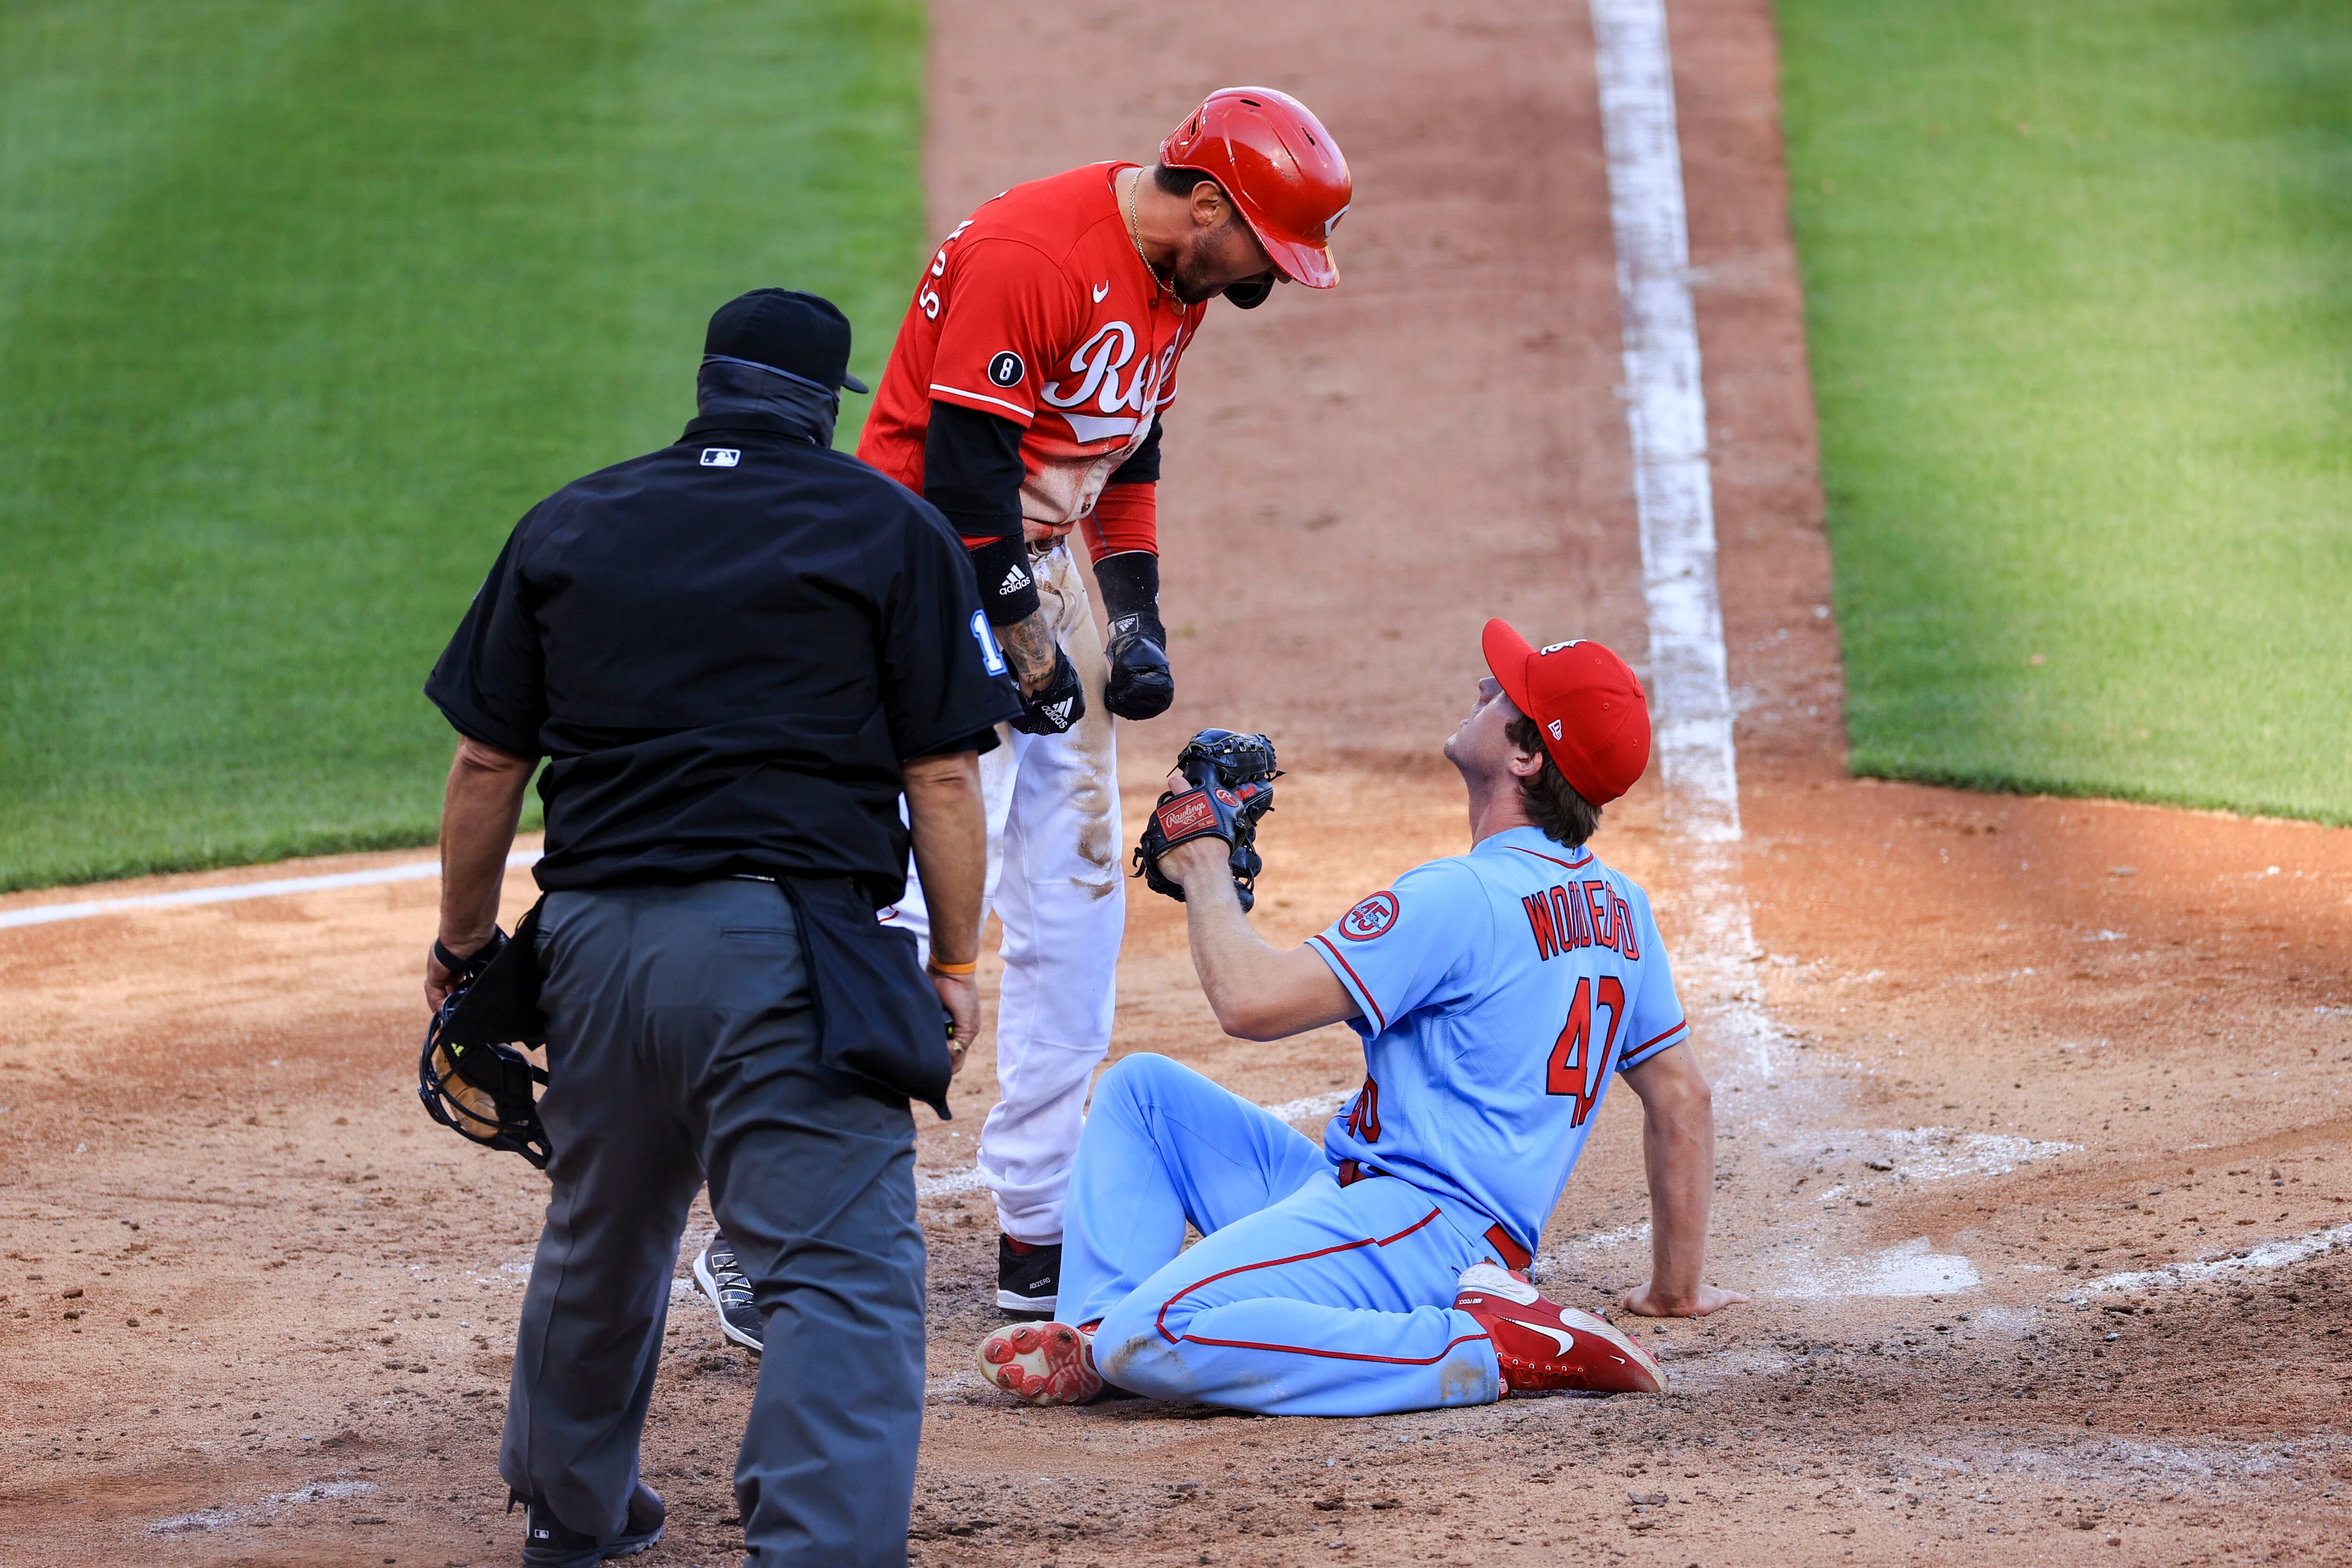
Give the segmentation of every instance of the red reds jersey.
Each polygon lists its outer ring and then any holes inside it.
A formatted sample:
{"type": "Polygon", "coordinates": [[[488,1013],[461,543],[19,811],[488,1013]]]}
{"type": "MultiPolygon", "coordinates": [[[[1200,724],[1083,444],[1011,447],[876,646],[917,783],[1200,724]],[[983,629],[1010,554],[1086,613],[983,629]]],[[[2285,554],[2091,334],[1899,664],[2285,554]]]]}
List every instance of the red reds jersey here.
{"type": "Polygon", "coordinates": [[[1096,552],[1153,547],[1151,508],[1149,485],[1120,485],[1116,505],[1093,517],[1108,479],[1150,436],[1157,413],[1176,399],[1178,363],[1205,312],[1205,303],[1187,306],[1159,286],[1130,236],[1113,181],[1134,164],[1104,162],[1013,187],[983,205],[947,237],[920,280],[887,367],[858,449],[858,457],[920,493],[930,404],[938,400],[1013,421],[1024,427],[1022,510],[1024,519],[1061,531],[1084,520],[1096,552]]]}

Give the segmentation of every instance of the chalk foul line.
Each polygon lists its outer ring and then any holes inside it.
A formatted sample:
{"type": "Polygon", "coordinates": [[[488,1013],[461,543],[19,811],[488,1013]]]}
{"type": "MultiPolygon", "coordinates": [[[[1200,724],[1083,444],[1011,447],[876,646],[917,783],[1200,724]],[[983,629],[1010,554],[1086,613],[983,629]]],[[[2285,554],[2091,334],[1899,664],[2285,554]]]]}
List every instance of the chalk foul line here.
{"type": "MultiPolygon", "coordinates": [[[[441,870],[437,860],[415,862],[359,871],[214,886],[121,898],[76,901],[0,911],[0,930],[149,910],[182,908],[437,878],[441,870]]],[[[538,850],[512,852],[505,863],[509,869],[535,865],[541,856],[538,850]]]]}
{"type": "Polygon", "coordinates": [[[1666,21],[1662,0],[1590,0],[1616,261],[1626,397],[1655,702],[1655,742],[1685,912],[1694,940],[1684,965],[1708,995],[1709,1031],[1731,1047],[1733,1065],[1759,1077],[1769,1069],[1783,1036],[1747,993],[1744,967],[1756,952],[1738,849],[1742,836],[1731,701],[1722,622],[1701,360],[1690,288],[1686,214],[1666,21]]]}
{"type": "Polygon", "coordinates": [[[2294,1237],[2279,1238],[2259,1243],[2218,1258],[2166,1265],[2155,1269],[2103,1276],[2085,1282],[2078,1289],[2086,1293],[2147,1290],[2222,1279],[2238,1274],[2273,1270],[2352,1248],[2352,1225],[2344,1225],[2294,1237]]]}

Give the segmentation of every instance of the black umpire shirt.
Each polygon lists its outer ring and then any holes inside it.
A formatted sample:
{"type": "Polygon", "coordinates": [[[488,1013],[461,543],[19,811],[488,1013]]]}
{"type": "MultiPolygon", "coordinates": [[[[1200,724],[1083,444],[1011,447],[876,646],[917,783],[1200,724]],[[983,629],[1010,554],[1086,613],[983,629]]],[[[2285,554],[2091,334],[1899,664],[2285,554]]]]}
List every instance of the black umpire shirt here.
{"type": "Polygon", "coordinates": [[[910,838],[898,811],[905,760],[995,744],[992,727],[1022,708],[990,633],[961,541],[931,505],[856,458],[769,428],[709,428],[703,419],[677,445],[579,479],[533,508],[518,524],[425,689],[460,733],[509,754],[551,759],[540,780],[547,833],[536,879],[548,890],[752,874],[854,877],[878,908],[901,897],[910,838]]]}

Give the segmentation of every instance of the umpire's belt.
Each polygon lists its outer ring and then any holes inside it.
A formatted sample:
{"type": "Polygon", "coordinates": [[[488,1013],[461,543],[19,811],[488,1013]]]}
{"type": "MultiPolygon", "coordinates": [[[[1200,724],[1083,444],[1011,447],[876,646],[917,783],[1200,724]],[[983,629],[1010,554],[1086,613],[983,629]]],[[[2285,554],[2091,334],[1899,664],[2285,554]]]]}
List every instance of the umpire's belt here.
{"type": "MultiPolygon", "coordinates": [[[[1482,1236],[1496,1250],[1502,1262],[1512,1270],[1524,1271],[1532,1260],[1532,1255],[1511,1237],[1498,1223],[1488,1226],[1482,1236]]],[[[1335,1176],[1339,1185],[1344,1188],[1364,1180],[1386,1176],[1390,1173],[1351,1158],[1340,1160],[1336,1169],[1335,1176]]]]}

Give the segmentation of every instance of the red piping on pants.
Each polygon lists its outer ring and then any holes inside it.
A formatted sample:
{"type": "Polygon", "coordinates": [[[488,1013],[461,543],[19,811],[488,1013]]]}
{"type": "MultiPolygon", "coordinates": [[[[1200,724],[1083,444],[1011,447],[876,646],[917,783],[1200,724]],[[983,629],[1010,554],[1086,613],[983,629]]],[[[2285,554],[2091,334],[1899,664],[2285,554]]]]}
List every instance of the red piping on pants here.
{"type": "Polygon", "coordinates": [[[1489,1338],[1484,1334],[1463,1336],[1448,1343],[1437,1354],[1428,1358],[1399,1358],[1346,1352],[1299,1346],[1211,1339],[1186,1334],[1180,1337],[1166,1329],[1165,1317],[1177,1302],[1211,1283],[1244,1272],[1310,1259],[1368,1246],[1385,1247],[1412,1235],[1439,1217],[1441,1211],[1433,1207],[1422,1220],[1387,1238],[1363,1238],[1288,1257],[1237,1266],[1189,1285],[1164,1302],[1155,1320],[1155,1328],[1169,1344],[1189,1342],[1208,1346],[1295,1353],[1317,1357],[1405,1365],[1433,1365],[1461,1343],[1489,1338]]]}

